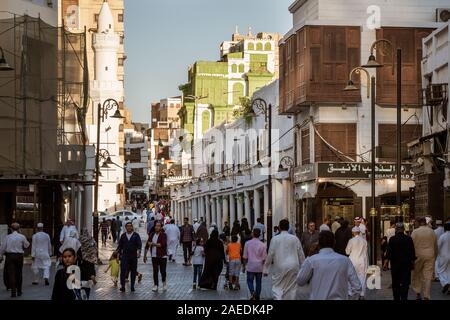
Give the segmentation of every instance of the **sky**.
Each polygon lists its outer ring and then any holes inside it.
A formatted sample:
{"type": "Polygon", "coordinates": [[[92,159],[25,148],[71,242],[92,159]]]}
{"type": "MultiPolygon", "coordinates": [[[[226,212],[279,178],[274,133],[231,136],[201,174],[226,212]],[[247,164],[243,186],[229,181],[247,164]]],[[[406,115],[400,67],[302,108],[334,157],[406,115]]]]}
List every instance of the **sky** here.
{"type": "Polygon", "coordinates": [[[240,34],[246,34],[250,26],[253,34],[260,32],[278,32],[284,35],[292,26],[292,18],[288,8],[295,0],[125,0],[125,50],[127,58],[125,62],[125,104],[131,110],[133,121],[150,122],[150,106],[152,102],[157,102],[162,98],[181,95],[178,86],[187,82],[187,68],[197,60],[218,60],[220,43],[226,40],[231,40],[231,36],[238,24],[240,34]]]}

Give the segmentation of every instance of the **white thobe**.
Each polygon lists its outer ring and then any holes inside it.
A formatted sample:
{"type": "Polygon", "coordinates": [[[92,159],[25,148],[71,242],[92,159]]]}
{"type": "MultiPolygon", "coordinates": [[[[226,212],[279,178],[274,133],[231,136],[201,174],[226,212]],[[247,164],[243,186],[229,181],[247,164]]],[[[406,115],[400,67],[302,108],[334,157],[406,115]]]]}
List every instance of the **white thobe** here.
{"type": "Polygon", "coordinates": [[[346,249],[346,253],[351,261],[354,267],[362,287],[361,296],[364,296],[365,292],[366,277],[367,273],[368,263],[368,247],[367,242],[362,236],[358,235],[349,240],[346,249]]]}
{"type": "Polygon", "coordinates": [[[134,219],[132,222],[133,227],[134,231],[138,233],[139,231],[139,229],[140,223],[138,219],[134,219]]]}
{"type": "Polygon", "coordinates": [[[447,284],[450,284],[450,231],[446,231],[438,240],[438,256],[436,262],[436,273],[439,278],[441,285],[444,286],[447,284]]]}
{"type": "Polygon", "coordinates": [[[200,225],[201,224],[197,222],[193,224],[193,228],[195,233],[196,233],[200,225]]]}
{"type": "Polygon", "coordinates": [[[296,290],[297,292],[296,278],[301,265],[305,259],[304,253],[300,242],[298,238],[290,234],[286,231],[283,231],[271,240],[268,255],[264,265],[264,273],[272,273],[272,292],[274,300],[292,300],[296,299],[296,290]]]}
{"type": "Polygon", "coordinates": [[[167,250],[168,255],[174,255],[176,254],[176,250],[180,239],[180,231],[178,227],[176,225],[172,224],[168,224],[163,227],[167,236],[167,250]]]}
{"type": "Polygon", "coordinates": [[[44,270],[44,278],[49,279],[49,270],[51,265],[51,261],[50,257],[52,253],[52,250],[50,238],[48,234],[44,232],[38,232],[32,236],[32,250],[31,255],[34,259],[32,266],[33,271],[37,277],[40,268],[44,270]]]}
{"type": "Polygon", "coordinates": [[[441,236],[443,235],[445,231],[443,226],[440,226],[434,230],[434,231],[436,235],[438,241],[440,237],[441,236]]]}
{"type": "Polygon", "coordinates": [[[62,230],[60,234],[60,241],[63,242],[66,238],[70,237],[71,232],[74,231],[76,234],[75,238],[79,239],[79,234],[77,229],[75,225],[71,225],[69,226],[65,225],[62,230]]]}

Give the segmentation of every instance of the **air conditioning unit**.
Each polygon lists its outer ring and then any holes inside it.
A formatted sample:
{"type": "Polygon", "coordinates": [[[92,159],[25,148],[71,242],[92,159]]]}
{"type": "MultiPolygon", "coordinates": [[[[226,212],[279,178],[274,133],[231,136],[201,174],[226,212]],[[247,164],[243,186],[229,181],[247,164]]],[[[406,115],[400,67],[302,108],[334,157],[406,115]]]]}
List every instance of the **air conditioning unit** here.
{"type": "Polygon", "coordinates": [[[436,9],[436,22],[444,22],[444,23],[449,21],[450,19],[450,8],[440,8],[436,9]]]}

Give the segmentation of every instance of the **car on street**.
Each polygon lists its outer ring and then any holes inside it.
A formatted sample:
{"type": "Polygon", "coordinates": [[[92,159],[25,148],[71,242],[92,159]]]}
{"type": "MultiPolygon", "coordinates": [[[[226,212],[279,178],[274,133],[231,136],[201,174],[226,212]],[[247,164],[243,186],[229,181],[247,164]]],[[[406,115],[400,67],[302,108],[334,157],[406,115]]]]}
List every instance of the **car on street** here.
{"type": "Polygon", "coordinates": [[[100,221],[104,218],[107,220],[112,220],[113,218],[117,219],[117,217],[120,217],[120,219],[123,223],[127,217],[129,221],[131,221],[135,219],[133,218],[137,218],[140,223],[144,223],[142,222],[144,221],[142,215],[140,215],[131,211],[127,210],[119,210],[108,215],[101,217],[100,216],[100,221]]]}

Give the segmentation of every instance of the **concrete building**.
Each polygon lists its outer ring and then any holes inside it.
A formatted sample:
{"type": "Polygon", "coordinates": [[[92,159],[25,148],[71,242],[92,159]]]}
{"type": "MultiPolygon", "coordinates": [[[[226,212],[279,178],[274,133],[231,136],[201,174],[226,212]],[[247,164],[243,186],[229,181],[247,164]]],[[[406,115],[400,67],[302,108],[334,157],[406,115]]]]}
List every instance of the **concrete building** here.
{"type": "Polygon", "coordinates": [[[132,128],[124,128],[125,136],[125,157],[126,161],[124,166],[126,201],[145,201],[149,199],[151,182],[149,179],[149,166],[151,159],[150,155],[149,128],[148,124],[140,123],[133,123],[132,128]]]}
{"type": "MultiPolygon", "coordinates": [[[[266,128],[268,120],[262,110],[254,110],[257,116],[246,114],[231,123],[222,122],[218,127],[205,131],[202,142],[202,154],[196,154],[195,158],[205,160],[198,165],[200,173],[192,178],[190,182],[179,182],[171,186],[172,211],[179,222],[187,215],[190,219],[204,217],[207,224],[215,222],[221,231],[225,221],[232,223],[245,217],[253,227],[257,218],[262,218],[267,226],[269,207],[268,197],[272,197],[272,225],[277,225],[282,218],[287,217],[292,220],[295,212],[294,207],[293,186],[291,176],[293,167],[289,166],[282,170],[278,171],[280,163],[284,164],[287,158],[293,159],[293,117],[278,115],[278,80],[277,80],[257,90],[253,95],[253,99],[262,98],[266,103],[267,107],[272,109],[272,162],[269,168],[268,147],[268,132],[266,128]],[[268,180],[270,174],[273,194],[269,195],[268,180]]],[[[196,145],[195,150],[199,150],[196,145]]]]}
{"type": "MultiPolygon", "coordinates": [[[[422,88],[420,67],[421,61],[422,39],[444,23],[436,20],[436,9],[448,7],[448,1],[443,0],[421,1],[361,1],[297,0],[289,8],[293,18],[293,26],[280,43],[280,113],[294,115],[296,124],[296,168],[294,174],[296,206],[296,220],[303,230],[310,219],[320,225],[326,215],[339,216],[351,221],[356,216],[367,216],[371,207],[371,187],[369,178],[371,147],[371,128],[370,98],[367,94],[366,74],[356,75],[351,79],[356,82],[361,91],[343,92],[351,70],[355,67],[365,64],[368,59],[372,43],[382,38],[390,40],[395,48],[401,47],[403,52],[402,111],[402,150],[406,151],[406,143],[420,136],[422,131],[422,115],[421,102],[417,93],[422,88]]],[[[388,220],[394,217],[396,210],[395,158],[396,108],[396,86],[391,55],[381,55],[379,44],[376,56],[385,67],[377,69],[368,69],[370,75],[375,75],[377,80],[376,115],[376,144],[383,151],[377,155],[376,208],[383,219],[388,220]]],[[[414,187],[414,176],[409,163],[405,160],[402,166],[402,214],[407,221],[413,215],[410,188],[414,187]]],[[[388,53],[390,48],[386,46],[384,50],[388,53]]]]}
{"type": "Polygon", "coordinates": [[[160,196],[168,196],[168,190],[164,187],[165,183],[164,180],[181,176],[181,152],[178,137],[180,133],[180,119],[178,114],[181,108],[182,101],[180,96],[161,99],[159,103],[153,103],[151,107],[151,137],[150,141],[151,155],[150,171],[151,181],[151,193],[153,198],[160,196]]]}
{"type": "Polygon", "coordinates": [[[450,179],[448,146],[449,118],[448,85],[450,81],[449,64],[450,57],[449,44],[449,21],[445,25],[437,29],[427,37],[423,39],[422,79],[423,95],[423,135],[418,139],[409,143],[409,152],[411,157],[415,174],[415,211],[417,215],[431,215],[434,219],[446,220],[450,209],[450,179]]]}
{"type": "MultiPolygon", "coordinates": [[[[231,41],[226,41],[221,44],[220,51],[221,60],[217,61],[197,61],[188,69],[188,83],[179,87],[183,94],[183,104],[179,114],[181,119],[181,127],[192,136],[194,143],[201,140],[204,132],[224,122],[231,122],[236,119],[235,112],[242,108],[243,98],[250,98],[255,91],[275,79],[278,71],[278,54],[277,41],[280,35],[271,33],[258,33],[257,36],[253,36],[250,29],[248,35],[240,35],[236,29],[231,41]]],[[[190,160],[191,156],[185,156],[189,161],[182,164],[184,172],[190,175],[196,175],[195,159],[190,160]]]]}

